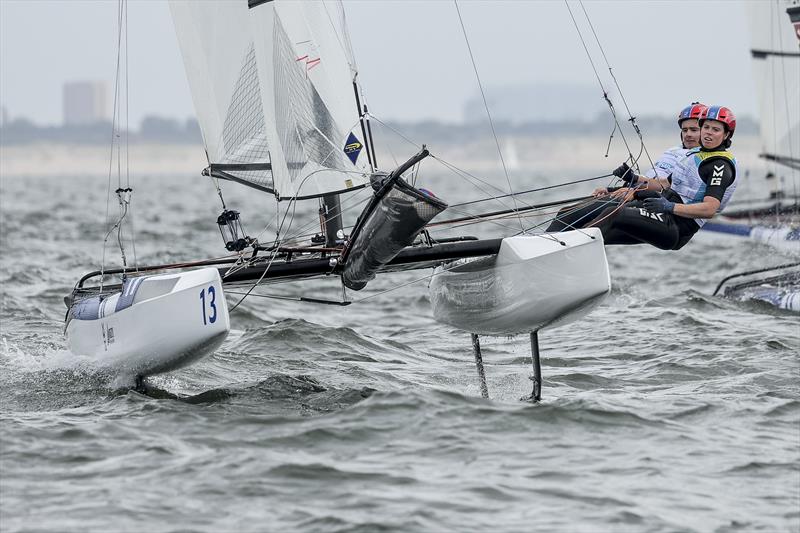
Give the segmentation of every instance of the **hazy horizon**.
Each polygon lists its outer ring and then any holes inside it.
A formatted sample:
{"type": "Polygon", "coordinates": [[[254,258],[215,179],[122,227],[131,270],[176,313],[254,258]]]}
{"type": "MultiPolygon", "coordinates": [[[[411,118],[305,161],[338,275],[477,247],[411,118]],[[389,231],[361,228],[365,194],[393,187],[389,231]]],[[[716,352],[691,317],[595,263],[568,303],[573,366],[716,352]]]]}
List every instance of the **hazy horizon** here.
{"type": "MultiPolygon", "coordinates": [[[[633,115],[672,115],[688,102],[697,99],[729,105],[740,115],[758,116],[751,72],[744,2],[643,2],[593,1],[584,4],[633,115]],[[712,29],[700,30],[697,21],[715,20],[712,29]],[[714,28],[725,28],[724,44],[714,28]],[[698,56],[693,50],[703,50],[713,61],[698,56]]],[[[453,2],[378,1],[353,0],[344,2],[360,75],[372,112],[383,120],[462,122],[470,102],[480,94],[453,2]]],[[[593,115],[607,111],[597,80],[563,1],[507,2],[470,1],[458,3],[490,107],[501,107],[504,91],[515,90],[519,99],[512,103],[523,121],[538,121],[545,110],[551,119],[574,117],[576,106],[593,115]],[[577,88],[582,96],[558,103],[543,102],[537,87],[577,88]]],[[[11,119],[24,116],[41,126],[62,124],[62,85],[73,80],[106,81],[112,92],[116,55],[116,2],[4,0],[0,2],[0,102],[11,119]]],[[[131,1],[128,7],[130,122],[137,125],[146,114],[184,120],[195,115],[166,1],[131,1]]],[[[610,93],[613,85],[602,57],[594,48],[594,63],[610,93]]],[[[590,47],[594,41],[579,4],[570,4],[590,47]]]]}

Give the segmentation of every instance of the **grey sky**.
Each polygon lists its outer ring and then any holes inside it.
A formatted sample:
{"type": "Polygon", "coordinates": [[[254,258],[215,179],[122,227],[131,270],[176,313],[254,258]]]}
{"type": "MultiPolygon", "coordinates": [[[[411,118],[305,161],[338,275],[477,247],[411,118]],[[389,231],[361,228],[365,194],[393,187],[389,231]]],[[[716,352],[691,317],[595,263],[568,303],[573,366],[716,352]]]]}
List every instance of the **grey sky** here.
{"type": "MultiPolygon", "coordinates": [[[[584,4],[633,114],[672,114],[693,99],[729,105],[739,115],[757,115],[749,57],[749,37],[743,1],[610,1],[586,0],[584,4]]],[[[460,121],[465,100],[478,94],[476,82],[454,3],[442,0],[417,1],[356,0],[344,2],[363,87],[374,115],[387,119],[412,120],[427,118],[460,121]]],[[[116,1],[0,0],[0,101],[12,118],[25,115],[40,124],[61,124],[61,88],[64,82],[82,80],[113,80],[116,49],[116,1]]],[[[497,87],[553,83],[581,84],[597,89],[598,111],[603,111],[600,89],[563,1],[496,1],[462,0],[459,4],[482,81],[490,95],[497,87]]],[[[135,126],[146,113],[185,119],[194,113],[168,7],[165,0],[131,0],[129,8],[130,90],[130,123],[135,126]]],[[[596,53],[596,67],[611,88],[602,56],[596,53]]],[[[584,20],[580,5],[570,3],[577,18],[584,20]]],[[[584,21],[584,38],[592,45],[593,37],[584,21]]]]}

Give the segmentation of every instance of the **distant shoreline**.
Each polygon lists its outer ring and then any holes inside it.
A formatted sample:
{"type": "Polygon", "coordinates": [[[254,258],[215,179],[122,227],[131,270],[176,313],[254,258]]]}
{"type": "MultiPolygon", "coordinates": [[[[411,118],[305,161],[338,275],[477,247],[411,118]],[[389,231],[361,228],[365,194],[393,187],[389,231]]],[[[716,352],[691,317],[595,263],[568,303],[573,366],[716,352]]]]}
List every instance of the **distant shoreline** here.
{"type": "MultiPolygon", "coordinates": [[[[605,157],[609,136],[600,134],[578,136],[561,134],[557,136],[503,136],[499,139],[503,152],[505,163],[510,172],[526,172],[541,173],[562,172],[566,168],[576,171],[595,172],[608,172],[624,160],[627,155],[619,138],[615,137],[610,156],[605,157]]],[[[40,142],[38,143],[0,146],[0,179],[56,176],[107,176],[109,171],[110,146],[94,144],[40,142]]],[[[151,143],[132,143],[128,149],[130,171],[137,175],[199,174],[207,165],[204,148],[199,144],[149,142],[151,143]]],[[[478,140],[461,143],[431,141],[427,146],[438,157],[461,168],[479,172],[492,173],[503,172],[494,139],[489,136],[478,140]]],[[[759,171],[765,165],[758,157],[760,142],[756,135],[737,135],[732,149],[743,168],[759,171]]],[[[418,149],[404,142],[385,147],[384,152],[379,151],[378,159],[384,169],[394,166],[394,161],[408,157],[418,149]]],[[[653,135],[645,139],[650,156],[655,159],[666,149],[676,144],[677,132],[673,135],[653,135]]],[[[641,156],[640,165],[646,166],[647,156],[641,156]]],[[[638,142],[632,147],[638,152],[638,142]]]]}

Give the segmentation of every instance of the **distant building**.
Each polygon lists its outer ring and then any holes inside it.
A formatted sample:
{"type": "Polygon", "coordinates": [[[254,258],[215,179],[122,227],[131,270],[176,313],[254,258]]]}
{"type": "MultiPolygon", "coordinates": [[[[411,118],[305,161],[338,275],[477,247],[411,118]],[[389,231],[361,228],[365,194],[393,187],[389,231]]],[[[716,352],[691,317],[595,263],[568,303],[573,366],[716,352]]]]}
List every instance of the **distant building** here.
{"type": "Polygon", "coordinates": [[[107,87],[104,82],[96,82],[82,81],[66,83],[63,87],[63,113],[65,125],[84,125],[96,123],[108,119],[108,108],[107,87]]]}

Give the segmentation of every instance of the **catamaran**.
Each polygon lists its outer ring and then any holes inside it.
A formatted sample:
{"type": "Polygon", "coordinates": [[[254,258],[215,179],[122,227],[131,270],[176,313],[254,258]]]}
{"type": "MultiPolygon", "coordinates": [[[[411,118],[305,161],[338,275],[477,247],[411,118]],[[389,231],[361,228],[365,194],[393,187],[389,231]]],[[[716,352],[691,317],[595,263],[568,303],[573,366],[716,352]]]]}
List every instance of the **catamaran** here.
{"type": "MultiPolygon", "coordinates": [[[[483,394],[486,389],[478,335],[531,334],[534,379],[533,400],[540,399],[541,380],[537,332],[544,328],[565,324],[590,312],[610,292],[611,282],[601,233],[596,229],[547,234],[522,225],[512,236],[487,239],[435,232],[431,222],[449,208],[447,201],[418,185],[420,163],[432,154],[424,146],[403,163],[388,171],[379,167],[373,135],[373,117],[366,106],[342,6],[337,2],[170,0],[170,6],[209,163],[200,173],[214,182],[223,208],[217,220],[229,256],[186,263],[100,269],[83,276],[68,299],[67,337],[72,351],[102,357],[108,354],[130,363],[140,385],[144,377],[188,365],[217,348],[231,329],[225,290],[244,286],[248,294],[269,283],[324,277],[341,286],[341,299],[325,299],[305,293],[292,298],[307,305],[350,305],[353,292],[363,290],[377,275],[400,270],[428,270],[433,319],[471,333],[483,394]],[[284,213],[272,240],[257,239],[245,234],[241,213],[225,204],[222,186],[226,182],[249,188],[275,200],[278,213],[284,213]],[[296,202],[318,202],[320,216],[309,222],[293,220],[296,202]],[[345,226],[344,218],[358,212],[355,222],[345,226]]],[[[514,200],[513,209],[435,221],[439,228],[507,217],[550,207],[558,202],[534,206],[514,198],[514,191],[501,191],[514,200]]]]}

